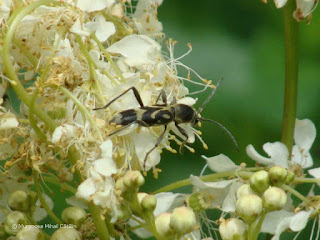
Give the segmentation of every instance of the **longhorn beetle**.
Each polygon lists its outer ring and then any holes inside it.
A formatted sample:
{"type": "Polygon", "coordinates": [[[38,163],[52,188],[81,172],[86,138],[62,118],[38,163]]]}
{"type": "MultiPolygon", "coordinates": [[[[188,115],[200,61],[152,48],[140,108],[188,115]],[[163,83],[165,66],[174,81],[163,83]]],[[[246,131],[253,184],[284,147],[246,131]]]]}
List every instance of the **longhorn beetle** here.
{"type": "Polygon", "coordinates": [[[118,113],[109,121],[109,124],[114,124],[124,126],[117,130],[116,130],[109,134],[110,137],[128,127],[132,124],[136,123],[144,127],[149,127],[162,125],[164,126],[164,130],[158,139],[154,147],[148,151],[145,157],[143,169],[145,169],[146,162],[149,155],[155,148],[157,148],[163,139],[167,129],[167,125],[173,121],[179,131],[185,138],[180,147],[180,154],[182,151],[183,147],[186,143],[189,137],[187,133],[179,124],[184,123],[190,123],[195,126],[200,121],[205,121],[213,123],[222,128],[230,137],[238,150],[239,148],[237,142],[231,133],[221,124],[213,120],[202,118],[200,114],[205,106],[213,96],[222,79],[221,79],[208,97],[197,110],[187,105],[177,103],[175,96],[172,102],[168,105],[165,91],[163,89],[157,98],[155,104],[151,106],[145,106],[138,91],[135,87],[131,87],[113,99],[103,107],[99,108],[95,108],[92,110],[98,110],[107,108],[115,101],[131,90],[133,91],[134,95],[140,106],[139,108],[125,110],[118,113]],[[162,105],[158,103],[160,96],[163,102],[162,105]]]}

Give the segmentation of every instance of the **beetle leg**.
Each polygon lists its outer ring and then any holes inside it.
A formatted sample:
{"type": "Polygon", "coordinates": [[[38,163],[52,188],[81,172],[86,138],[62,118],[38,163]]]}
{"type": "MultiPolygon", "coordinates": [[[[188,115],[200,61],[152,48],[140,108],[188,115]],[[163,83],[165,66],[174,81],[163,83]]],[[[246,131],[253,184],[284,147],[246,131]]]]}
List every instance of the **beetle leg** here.
{"type": "Polygon", "coordinates": [[[183,152],[183,148],[185,144],[186,144],[189,137],[186,131],[182,128],[175,122],[175,125],[179,131],[185,138],[185,139],[180,146],[179,151],[181,155],[183,152]]]}
{"type": "Polygon", "coordinates": [[[157,98],[154,106],[167,106],[167,97],[165,92],[162,88],[161,92],[157,98]],[[160,96],[163,102],[163,104],[158,104],[158,102],[160,98],[160,96]]]}
{"type": "Polygon", "coordinates": [[[156,148],[157,148],[162,141],[166,132],[167,128],[167,125],[164,126],[164,130],[163,132],[158,139],[155,145],[152,149],[148,151],[144,159],[143,168],[145,171],[146,163],[147,159],[150,153],[156,148]]]}
{"type": "Polygon", "coordinates": [[[144,107],[144,105],[142,101],[141,97],[138,91],[135,87],[131,87],[125,91],[118,96],[113,99],[103,107],[98,108],[94,108],[93,110],[97,110],[104,109],[108,107],[115,101],[131,90],[133,91],[134,95],[138,102],[140,106],[140,107],[144,107]]]}
{"type": "Polygon", "coordinates": [[[137,122],[131,122],[133,123],[124,126],[114,131],[109,134],[108,133],[108,137],[109,137],[125,129],[129,127],[133,124],[137,122]]]}

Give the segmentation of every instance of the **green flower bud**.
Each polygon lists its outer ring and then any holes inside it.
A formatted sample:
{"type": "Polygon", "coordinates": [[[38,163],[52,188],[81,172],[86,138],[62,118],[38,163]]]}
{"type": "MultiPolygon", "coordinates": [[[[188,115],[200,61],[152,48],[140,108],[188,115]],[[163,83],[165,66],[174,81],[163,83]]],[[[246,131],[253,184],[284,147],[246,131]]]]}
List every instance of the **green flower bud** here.
{"type": "Polygon", "coordinates": [[[281,188],[275,187],[271,187],[265,191],[263,195],[263,204],[265,208],[269,211],[272,211],[279,210],[283,208],[287,201],[287,196],[285,192],[281,188]]]}
{"type": "Polygon", "coordinates": [[[30,206],[30,198],[28,194],[24,191],[20,190],[18,190],[11,193],[10,194],[7,199],[8,205],[12,211],[20,211],[25,212],[29,210],[30,206]]]}
{"type": "Polygon", "coordinates": [[[270,185],[269,176],[268,172],[261,170],[262,171],[255,172],[250,178],[250,187],[254,190],[260,193],[264,192],[269,186],[270,185]]]}
{"type": "Polygon", "coordinates": [[[15,240],[43,240],[45,239],[44,234],[40,229],[36,228],[22,228],[17,234],[15,240]]]}
{"type": "Polygon", "coordinates": [[[6,217],[5,221],[4,228],[7,234],[12,235],[16,235],[19,230],[24,227],[24,226],[29,224],[29,221],[27,216],[25,213],[17,211],[11,211],[6,217]]]}
{"type": "Polygon", "coordinates": [[[236,205],[236,212],[242,219],[248,223],[252,223],[253,222],[259,217],[262,212],[263,208],[262,199],[258,196],[253,194],[249,194],[247,195],[242,196],[237,200],[236,205]]]}
{"type": "Polygon", "coordinates": [[[245,195],[252,194],[256,194],[257,196],[257,193],[251,188],[249,184],[245,184],[241,185],[238,189],[236,193],[237,199],[238,199],[243,196],[245,195]]]}
{"type": "Polygon", "coordinates": [[[280,185],[284,183],[287,177],[288,171],[284,168],[280,166],[274,166],[269,169],[269,176],[270,180],[273,185],[280,185]]]}
{"type": "Polygon", "coordinates": [[[153,195],[148,195],[144,197],[143,198],[141,201],[141,207],[145,210],[154,212],[152,211],[154,211],[156,207],[157,201],[156,197],[153,195]]]}
{"type": "Polygon", "coordinates": [[[287,174],[287,176],[285,182],[287,184],[289,184],[293,182],[295,178],[295,176],[292,172],[288,171],[287,174]]]}
{"type": "Polygon", "coordinates": [[[188,233],[193,231],[196,227],[196,217],[192,209],[187,207],[179,207],[174,209],[171,215],[170,220],[170,225],[173,230],[180,235],[184,235],[188,233]]]}
{"type": "Polygon", "coordinates": [[[76,229],[72,228],[61,228],[57,230],[56,230],[50,239],[51,240],[81,240],[81,238],[80,234],[76,229]]]}
{"type": "Polygon", "coordinates": [[[140,171],[129,171],[124,175],[123,184],[127,187],[134,187],[138,188],[145,183],[145,180],[143,176],[140,171]]]}
{"type": "Polygon", "coordinates": [[[76,225],[77,228],[79,228],[85,220],[87,217],[85,210],[79,207],[69,207],[65,209],[64,209],[62,213],[62,219],[65,223],[70,224],[76,225]]]}
{"type": "Polygon", "coordinates": [[[149,194],[143,192],[139,192],[137,195],[138,200],[141,205],[141,203],[142,199],[149,194]]]}
{"type": "Polygon", "coordinates": [[[221,224],[219,227],[219,231],[220,235],[223,240],[243,240],[247,239],[246,236],[247,230],[247,226],[243,221],[236,218],[230,218],[221,223],[221,224]]]}
{"type": "Polygon", "coordinates": [[[175,239],[175,234],[173,230],[170,226],[170,223],[171,213],[163,213],[159,215],[158,215],[155,220],[155,225],[158,233],[162,238],[170,240],[173,239],[175,239]]]}

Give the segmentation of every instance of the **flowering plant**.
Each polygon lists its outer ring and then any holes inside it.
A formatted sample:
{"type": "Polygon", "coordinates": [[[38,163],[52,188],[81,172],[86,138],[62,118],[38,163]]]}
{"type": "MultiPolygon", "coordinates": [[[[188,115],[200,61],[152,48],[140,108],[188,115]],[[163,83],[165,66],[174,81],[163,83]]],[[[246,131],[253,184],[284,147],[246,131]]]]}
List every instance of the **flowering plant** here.
{"type": "MultiPolygon", "coordinates": [[[[0,74],[0,174],[0,239],[50,239],[54,240],[99,239],[130,239],[133,233],[140,238],[173,239],[257,239],[260,233],[272,234],[274,240],[287,230],[300,233],[310,219],[318,219],[319,199],[312,190],[305,197],[294,188],[298,183],[320,183],[320,169],[312,168],[313,160],[309,151],[316,137],[316,128],[310,119],[298,120],[295,115],[296,94],[291,94],[297,88],[296,41],[290,42],[287,51],[287,85],[286,100],[283,129],[281,142],[267,143],[262,147],[270,157],[261,156],[251,144],[246,149],[248,156],[256,162],[257,167],[246,167],[246,164],[236,165],[224,154],[212,157],[202,156],[207,162],[204,169],[208,168],[216,173],[197,176],[191,175],[189,179],[176,182],[157,190],[152,195],[142,192],[141,187],[146,181],[144,175],[151,174],[156,178],[161,170],[157,168],[164,149],[176,153],[170,143],[177,143],[181,152],[185,149],[195,152],[189,145],[197,139],[208,149],[195,125],[201,125],[199,121],[210,121],[224,128],[233,139],[232,135],[220,123],[200,117],[200,113],[219,85],[204,78],[180,61],[193,50],[190,43],[186,53],[176,58],[174,50],[177,42],[172,39],[165,40],[161,22],[157,19],[157,8],[162,4],[162,0],[141,0],[137,2],[115,0],[79,1],[33,0],[27,1],[3,0],[0,6],[1,41],[0,74]],[[192,96],[211,89],[211,95],[197,111],[193,107],[197,100],[192,96]],[[174,189],[190,184],[194,187],[191,193],[172,193],[174,189]],[[210,209],[222,211],[219,219],[209,219],[205,213],[210,209]],[[59,226],[52,235],[41,225],[41,221],[59,226]],[[71,195],[62,202],[59,192],[53,192],[51,185],[71,195]],[[195,85],[199,89],[193,92],[186,87],[186,83],[195,85]],[[187,71],[187,76],[181,76],[181,68],[187,71]],[[297,204],[292,201],[293,196],[301,201],[297,204]],[[307,179],[305,168],[312,177],[307,179]],[[52,210],[67,205],[64,209],[52,210]]],[[[297,22],[309,16],[315,6],[313,1],[297,1],[296,5],[289,1],[275,1],[277,7],[285,7],[285,24],[294,26],[286,34],[287,39],[296,38],[297,22]]]]}

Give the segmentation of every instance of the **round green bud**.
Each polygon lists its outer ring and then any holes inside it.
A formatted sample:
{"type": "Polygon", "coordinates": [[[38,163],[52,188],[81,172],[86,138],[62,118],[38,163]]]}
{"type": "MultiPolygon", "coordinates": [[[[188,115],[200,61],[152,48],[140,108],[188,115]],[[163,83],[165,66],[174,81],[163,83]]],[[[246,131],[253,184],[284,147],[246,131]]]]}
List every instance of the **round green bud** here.
{"type": "Polygon", "coordinates": [[[153,195],[148,195],[144,197],[143,198],[141,201],[141,207],[145,210],[151,211],[153,212],[155,210],[157,202],[157,198],[153,195]]]}
{"type": "Polygon", "coordinates": [[[155,225],[158,233],[162,238],[170,240],[171,239],[175,239],[175,234],[173,230],[170,226],[170,223],[171,213],[162,213],[157,216],[155,220],[155,225]]]}
{"type": "Polygon", "coordinates": [[[238,199],[243,196],[245,195],[252,194],[257,194],[250,186],[249,184],[245,184],[241,185],[238,189],[236,193],[237,199],[238,199]]]}
{"type": "Polygon", "coordinates": [[[266,190],[263,194],[263,204],[267,211],[274,211],[279,210],[283,208],[287,201],[287,196],[285,192],[281,188],[275,187],[270,187],[270,188],[266,190]]]}
{"type": "Polygon", "coordinates": [[[19,190],[12,192],[8,197],[7,201],[8,205],[12,211],[20,211],[25,212],[29,210],[30,206],[30,198],[28,194],[25,191],[19,190]]]}
{"type": "Polygon", "coordinates": [[[61,228],[55,231],[50,239],[51,240],[81,240],[81,238],[80,234],[76,229],[72,228],[61,228]]]}
{"type": "Polygon", "coordinates": [[[69,207],[65,209],[64,209],[62,213],[62,219],[65,223],[74,225],[78,228],[80,227],[87,217],[85,210],[79,207],[69,207]]]}
{"type": "Polygon", "coordinates": [[[280,185],[284,183],[287,177],[288,171],[284,168],[280,166],[272,166],[269,170],[269,174],[270,182],[274,185],[280,185]]]}
{"type": "Polygon", "coordinates": [[[124,175],[123,184],[127,187],[134,187],[138,188],[139,187],[145,183],[145,180],[141,172],[139,171],[129,171],[124,175]]]}
{"type": "Polygon", "coordinates": [[[258,192],[261,193],[265,191],[269,187],[270,183],[269,179],[269,175],[267,171],[262,170],[254,173],[253,173],[251,177],[250,178],[250,186],[253,190],[258,192]]]}
{"type": "Polygon", "coordinates": [[[262,199],[258,196],[254,194],[248,194],[240,197],[236,202],[236,212],[245,222],[250,223],[254,222],[260,215],[262,212],[263,208],[262,199]]]}
{"type": "Polygon", "coordinates": [[[285,182],[287,184],[293,183],[292,182],[294,181],[295,177],[294,173],[293,173],[289,171],[287,172],[287,176],[285,182]]]}
{"type": "Polygon", "coordinates": [[[236,218],[229,218],[220,224],[219,228],[219,232],[222,239],[225,240],[246,240],[247,229],[247,225],[241,220],[236,218]]]}
{"type": "Polygon", "coordinates": [[[149,194],[142,192],[140,192],[137,194],[138,202],[141,204],[142,199],[149,194]]]}
{"type": "Polygon", "coordinates": [[[29,224],[29,221],[27,216],[25,213],[17,211],[11,211],[13,212],[9,212],[9,213],[6,217],[4,225],[5,232],[10,235],[16,235],[19,230],[24,227],[24,226],[29,224]]]}
{"type": "Polygon", "coordinates": [[[193,231],[196,227],[196,217],[192,209],[187,207],[179,207],[174,209],[171,215],[170,220],[170,225],[173,230],[178,234],[180,235],[184,235],[193,231]]]}
{"type": "Polygon", "coordinates": [[[43,240],[45,239],[44,234],[40,229],[36,228],[22,228],[17,234],[15,240],[43,240]]]}

